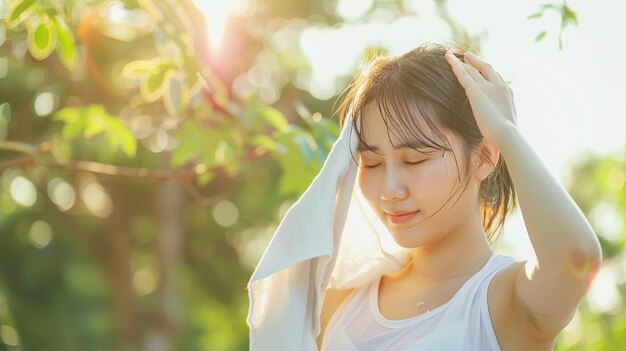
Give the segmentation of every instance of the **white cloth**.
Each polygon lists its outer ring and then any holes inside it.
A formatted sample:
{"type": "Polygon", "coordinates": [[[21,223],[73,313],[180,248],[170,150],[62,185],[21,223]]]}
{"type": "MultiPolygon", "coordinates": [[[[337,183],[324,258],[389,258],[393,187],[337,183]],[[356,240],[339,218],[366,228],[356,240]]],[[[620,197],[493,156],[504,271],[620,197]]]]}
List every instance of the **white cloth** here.
{"type": "Polygon", "coordinates": [[[353,159],[358,157],[357,148],[358,138],[352,127],[352,115],[348,114],[339,137],[333,145],[320,171],[306,190],[285,214],[250,279],[247,286],[250,304],[247,318],[250,334],[250,351],[306,351],[317,350],[315,339],[320,331],[320,315],[325,288],[347,289],[362,286],[379,276],[400,269],[409,259],[408,251],[395,243],[386,229],[365,201],[356,181],[357,165],[353,159]]]}
{"type": "Polygon", "coordinates": [[[387,319],[380,311],[378,298],[379,292],[380,276],[368,285],[353,291],[337,310],[328,324],[321,349],[323,351],[367,351],[390,350],[399,351],[422,350],[469,351],[501,351],[492,324],[488,306],[488,287],[494,276],[500,271],[516,261],[514,258],[493,253],[481,269],[466,281],[449,301],[429,311],[411,318],[396,320],[387,319]]]}

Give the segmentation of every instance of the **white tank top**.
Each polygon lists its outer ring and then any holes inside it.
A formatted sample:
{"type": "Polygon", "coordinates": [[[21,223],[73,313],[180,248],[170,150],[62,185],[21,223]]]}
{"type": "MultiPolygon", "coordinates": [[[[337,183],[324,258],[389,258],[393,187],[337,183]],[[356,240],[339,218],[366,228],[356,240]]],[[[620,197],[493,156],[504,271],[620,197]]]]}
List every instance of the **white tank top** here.
{"type": "Polygon", "coordinates": [[[515,258],[499,255],[494,252],[485,265],[476,273],[466,281],[450,301],[430,311],[408,319],[398,320],[387,320],[380,312],[378,302],[378,288],[380,281],[380,276],[369,284],[353,291],[342,303],[330,320],[323,338],[321,351],[376,351],[380,350],[393,351],[435,350],[440,351],[479,351],[500,350],[493,328],[488,308],[487,297],[488,286],[494,275],[511,263],[515,262],[515,258]]]}

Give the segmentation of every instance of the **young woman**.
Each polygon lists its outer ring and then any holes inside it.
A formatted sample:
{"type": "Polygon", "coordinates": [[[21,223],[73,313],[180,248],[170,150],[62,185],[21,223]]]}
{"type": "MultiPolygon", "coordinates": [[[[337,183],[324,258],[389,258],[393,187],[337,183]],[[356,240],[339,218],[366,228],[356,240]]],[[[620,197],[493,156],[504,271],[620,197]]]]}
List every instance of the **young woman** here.
{"type": "Polygon", "coordinates": [[[351,120],[358,135],[358,184],[367,202],[398,245],[410,249],[410,261],[400,270],[379,277],[368,285],[346,290],[327,289],[321,311],[321,330],[316,340],[320,350],[551,350],[558,334],[572,318],[601,263],[601,251],[598,240],[586,219],[569,195],[547,170],[517,127],[512,90],[492,66],[468,52],[455,53],[441,45],[427,44],[401,56],[377,59],[352,85],[339,111],[343,118],[348,112],[360,117],[351,120]],[[491,247],[517,197],[537,260],[525,262],[496,254],[491,247]]]}

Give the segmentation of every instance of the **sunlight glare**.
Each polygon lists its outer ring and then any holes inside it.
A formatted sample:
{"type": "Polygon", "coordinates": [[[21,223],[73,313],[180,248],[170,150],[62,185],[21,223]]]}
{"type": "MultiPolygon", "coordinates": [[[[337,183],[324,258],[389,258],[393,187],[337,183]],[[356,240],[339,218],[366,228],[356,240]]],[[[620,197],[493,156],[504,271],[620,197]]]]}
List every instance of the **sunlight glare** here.
{"type": "Polygon", "coordinates": [[[209,41],[212,47],[215,48],[220,46],[224,35],[225,24],[233,12],[245,5],[246,1],[241,0],[223,1],[217,1],[195,0],[195,4],[205,16],[209,33],[209,41]]]}

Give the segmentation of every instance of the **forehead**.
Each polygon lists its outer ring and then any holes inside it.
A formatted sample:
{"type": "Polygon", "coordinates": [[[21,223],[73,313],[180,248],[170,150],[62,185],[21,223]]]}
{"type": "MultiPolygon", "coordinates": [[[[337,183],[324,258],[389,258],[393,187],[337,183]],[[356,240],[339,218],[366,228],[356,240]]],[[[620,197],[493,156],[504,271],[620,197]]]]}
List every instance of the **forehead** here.
{"type": "Polygon", "coordinates": [[[359,141],[357,150],[360,152],[374,151],[379,152],[384,149],[409,149],[428,150],[437,146],[433,144],[446,144],[448,136],[445,130],[440,130],[445,134],[445,138],[437,134],[421,114],[417,111],[408,111],[407,115],[403,116],[394,115],[381,110],[382,108],[376,103],[370,102],[361,110],[361,122],[359,128],[361,136],[366,145],[359,141]]]}

